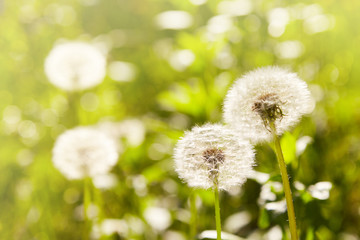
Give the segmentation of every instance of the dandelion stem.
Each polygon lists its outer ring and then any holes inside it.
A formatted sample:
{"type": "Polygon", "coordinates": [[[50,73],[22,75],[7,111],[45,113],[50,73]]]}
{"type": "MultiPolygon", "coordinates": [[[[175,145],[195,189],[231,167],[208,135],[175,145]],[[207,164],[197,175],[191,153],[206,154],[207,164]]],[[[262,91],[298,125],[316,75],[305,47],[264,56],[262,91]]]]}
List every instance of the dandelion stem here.
{"type": "Polygon", "coordinates": [[[196,200],[196,194],[194,190],[190,196],[190,209],[191,213],[190,228],[190,239],[193,240],[195,239],[197,230],[197,217],[196,200]]]}
{"type": "Polygon", "coordinates": [[[215,214],[216,226],[217,236],[217,240],[221,240],[221,222],[220,213],[219,198],[219,194],[218,185],[216,184],[214,184],[214,191],[215,209],[215,214]]]}
{"type": "Polygon", "coordinates": [[[90,225],[88,214],[88,208],[90,204],[91,199],[90,198],[90,178],[85,178],[84,181],[84,194],[83,198],[84,214],[84,234],[83,239],[88,239],[89,235],[89,231],[90,225]]]}
{"type": "Polygon", "coordinates": [[[279,139],[276,133],[276,128],[274,122],[271,122],[270,125],[271,130],[273,137],[273,138],[275,145],[275,149],[280,169],[283,184],[285,196],[287,204],[287,210],[288,214],[290,231],[291,237],[292,240],[298,240],[297,233],[296,221],[293,203],[292,195],[289,182],[286,166],[283,155],[279,139]]]}

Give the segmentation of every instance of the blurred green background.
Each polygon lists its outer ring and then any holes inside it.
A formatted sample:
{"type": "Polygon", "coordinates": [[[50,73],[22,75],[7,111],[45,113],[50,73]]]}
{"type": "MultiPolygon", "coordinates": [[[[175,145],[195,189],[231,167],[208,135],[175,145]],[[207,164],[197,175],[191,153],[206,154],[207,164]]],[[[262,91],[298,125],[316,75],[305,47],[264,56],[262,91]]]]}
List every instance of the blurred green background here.
{"type": "MultiPolygon", "coordinates": [[[[291,68],[307,82],[316,102],[316,108],[310,116],[306,116],[292,132],[284,135],[282,140],[292,184],[298,225],[303,240],[324,239],[358,240],[360,233],[360,65],[359,57],[360,29],[360,1],[342,0],[299,1],[251,0],[224,1],[200,0],[8,0],[0,3],[0,103],[1,123],[0,180],[0,239],[81,239],[83,224],[80,216],[83,183],[79,181],[67,181],[51,163],[51,151],[56,137],[64,131],[77,125],[74,115],[80,115],[80,125],[97,125],[117,129],[122,151],[118,164],[110,176],[115,182],[110,189],[93,188],[96,205],[92,235],[94,239],[156,239],[177,240],[188,239],[190,215],[188,198],[194,192],[179,180],[173,168],[172,149],[182,133],[197,124],[221,121],[223,97],[233,81],[247,71],[266,65],[278,65],[291,68]],[[108,71],[103,83],[91,89],[75,94],[69,94],[50,84],[44,73],[44,59],[59,39],[87,41],[94,44],[107,55],[108,71]]],[[[234,192],[221,194],[221,210],[224,231],[248,239],[286,239],[287,220],[286,211],[267,203],[275,202],[280,204],[283,198],[278,167],[270,144],[257,146],[257,171],[262,173],[234,192]]],[[[198,232],[215,228],[212,192],[197,189],[198,232]]]]}

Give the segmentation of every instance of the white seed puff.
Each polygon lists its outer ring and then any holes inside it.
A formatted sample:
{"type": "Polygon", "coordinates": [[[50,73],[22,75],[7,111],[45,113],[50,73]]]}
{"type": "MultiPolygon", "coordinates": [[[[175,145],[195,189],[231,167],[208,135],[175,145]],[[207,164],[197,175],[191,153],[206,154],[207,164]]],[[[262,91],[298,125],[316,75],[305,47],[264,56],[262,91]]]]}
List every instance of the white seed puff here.
{"type": "Polygon", "coordinates": [[[275,112],[276,116],[274,122],[278,136],[293,126],[299,121],[302,115],[310,113],[314,107],[312,99],[306,83],[302,80],[296,74],[281,68],[271,66],[257,69],[246,74],[241,78],[236,81],[228,92],[224,102],[224,112],[223,117],[226,122],[240,134],[248,139],[253,143],[256,143],[271,140],[272,136],[268,127],[259,113],[259,108],[263,103],[271,106],[276,106],[275,112]]]}
{"type": "Polygon", "coordinates": [[[117,163],[118,155],[115,143],[106,135],[97,130],[85,127],[77,127],[77,128],[69,130],[65,132],[57,138],[53,150],[53,156],[52,160],[54,165],[63,175],[69,179],[81,179],[87,177],[92,177],[109,172],[113,166],[117,163]]]}
{"type": "Polygon", "coordinates": [[[175,169],[180,178],[187,182],[190,187],[196,187],[208,189],[214,187],[214,180],[217,181],[218,188],[224,190],[229,190],[233,187],[243,184],[252,173],[252,168],[254,164],[254,151],[252,146],[248,141],[239,139],[239,136],[234,134],[233,131],[222,125],[218,124],[206,124],[199,127],[194,127],[191,131],[185,132],[184,137],[179,140],[174,150],[175,169]]]}
{"type": "Polygon", "coordinates": [[[83,42],[67,42],[55,46],[50,52],[45,61],[45,72],[50,82],[61,89],[68,91],[75,91],[87,89],[97,85],[103,81],[106,73],[106,62],[105,58],[100,51],[90,44],[83,42]]]}

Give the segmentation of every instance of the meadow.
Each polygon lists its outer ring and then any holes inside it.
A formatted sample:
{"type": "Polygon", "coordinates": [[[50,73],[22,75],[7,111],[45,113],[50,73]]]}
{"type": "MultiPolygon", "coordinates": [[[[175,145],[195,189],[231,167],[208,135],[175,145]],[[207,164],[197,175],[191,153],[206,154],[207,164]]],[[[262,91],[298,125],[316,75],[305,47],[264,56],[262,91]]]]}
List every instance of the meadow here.
{"type": "MultiPolygon", "coordinates": [[[[224,100],[229,89],[236,80],[248,72],[261,67],[274,65],[289,69],[306,82],[314,103],[312,112],[303,116],[298,124],[282,134],[280,141],[287,167],[294,203],[299,240],[360,240],[360,234],[360,37],[360,2],[347,0],[294,1],[256,0],[132,0],[5,0],[0,2],[0,142],[0,239],[31,240],[77,239],[184,240],[196,235],[196,239],[215,239],[214,195],[210,190],[189,187],[177,174],[174,161],[174,148],[185,132],[207,123],[223,123],[224,100]],[[54,165],[54,146],[60,135],[79,126],[97,129],[113,140],[116,146],[116,162],[111,163],[109,171],[101,175],[84,179],[75,177],[71,179],[54,165]],[[89,79],[98,73],[100,77],[90,86],[58,86],[50,77],[65,74],[60,70],[47,70],[46,63],[52,51],[58,46],[70,42],[85,43],[92,46],[105,58],[88,73],[89,79]],[[103,63],[103,70],[95,71],[103,63]]],[[[272,141],[256,144],[254,173],[242,186],[220,192],[222,231],[231,234],[228,239],[271,240],[290,239],[287,214],[281,177],[272,141]]]]}

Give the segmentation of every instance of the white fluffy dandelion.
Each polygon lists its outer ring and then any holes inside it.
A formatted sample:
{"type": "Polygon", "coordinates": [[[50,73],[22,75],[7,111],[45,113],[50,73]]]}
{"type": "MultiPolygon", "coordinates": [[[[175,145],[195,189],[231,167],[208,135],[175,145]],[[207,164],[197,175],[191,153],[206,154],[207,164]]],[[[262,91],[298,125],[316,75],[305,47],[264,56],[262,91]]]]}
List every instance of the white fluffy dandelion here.
{"type": "Polygon", "coordinates": [[[81,179],[87,177],[93,177],[101,174],[105,174],[116,164],[118,157],[115,144],[112,140],[100,131],[84,127],[79,127],[68,131],[67,131],[60,135],[56,141],[53,150],[53,157],[52,159],[55,166],[63,175],[69,179],[81,179]]]}
{"type": "Polygon", "coordinates": [[[239,185],[245,182],[247,178],[252,174],[252,168],[254,164],[254,153],[252,145],[248,141],[242,140],[229,129],[219,124],[206,124],[200,127],[195,127],[190,131],[186,132],[184,137],[179,140],[174,151],[174,157],[176,170],[180,178],[187,182],[190,187],[210,188],[214,187],[214,182],[217,182],[218,189],[228,190],[235,186],[239,185]]]}
{"type": "Polygon", "coordinates": [[[224,104],[224,121],[240,133],[254,143],[271,140],[272,136],[270,129],[270,122],[274,123],[278,136],[297,123],[303,114],[310,113],[313,109],[313,102],[306,83],[295,74],[278,67],[264,67],[248,73],[241,78],[237,80],[227,94],[224,104]]]}
{"type": "Polygon", "coordinates": [[[83,90],[95,86],[103,81],[106,73],[106,62],[105,58],[99,50],[90,44],[82,42],[69,42],[57,45],[56,45],[50,52],[45,61],[45,72],[50,82],[61,89],[68,91],[72,91],[83,90]]]}

